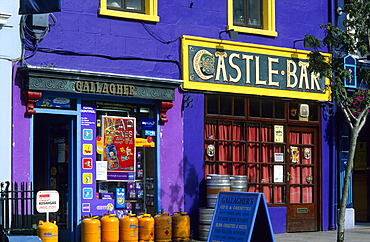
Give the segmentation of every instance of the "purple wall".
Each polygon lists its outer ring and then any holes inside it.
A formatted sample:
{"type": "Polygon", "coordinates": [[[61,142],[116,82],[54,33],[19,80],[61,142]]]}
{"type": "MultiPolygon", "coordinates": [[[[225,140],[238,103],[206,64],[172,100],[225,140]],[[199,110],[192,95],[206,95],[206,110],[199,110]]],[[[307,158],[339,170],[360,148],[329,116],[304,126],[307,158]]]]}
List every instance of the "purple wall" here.
{"type": "Polygon", "coordinates": [[[185,210],[189,213],[191,220],[191,226],[194,231],[198,231],[196,227],[198,225],[199,213],[198,207],[206,207],[206,192],[204,176],[204,125],[204,95],[200,94],[184,94],[189,96],[189,101],[188,105],[184,105],[184,169],[185,191],[185,210]]]}
{"type": "MultiPolygon", "coordinates": [[[[12,94],[12,154],[12,181],[21,182],[30,182],[30,118],[25,115],[26,109],[23,96],[21,89],[22,84],[20,79],[16,79],[13,83],[12,94]]],[[[16,73],[13,74],[15,80],[15,76],[16,78],[16,73]]],[[[15,73],[17,68],[14,68],[15,73]]]]}
{"type": "Polygon", "coordinates": [[[176,101],[174,101],[174,105],[167,113],[169,120],[164,126],[161,126],[161,141],[160,157],[161,155],[160,166],[161,173],[160,178],[161,185],[160,192],[161,208],[170,213],[179,211],[181,208],[184,212],[184,182],[183,171],[182,140],[183,136],[181,110],[181,96],[177,91],[176,96],[176,101]]]}
{"type": "MultiPolygon", "coordinates": [[[[193,1],[194,4],[190,8],[190,1],[183,1],[163,0],[159,1],[158,12],[161,21],[155,24],[138,22],[115,18],[99,17],[97,13],[99,6],[99,1],[66,0],[62,2],[62,12],[55,14],[57,21],[56,25],[52,27],[46,38],[40,43],[39,47],[70,51],[92,55],[96,54],[117,57],[136,57],[180,61],[179,40],[169,44],[164,44],[158,41],[145,30],[144,25],[157,37],[166,41],[178,39],[182,35],[191,35],[218,39],[220,31],[225,30],[226,24],[226,1],[193,1]]],[[[274,38],[244,34],[239,34],[238,41],[243,42],[269,45],[292,48],[294,40],[302,39],[305,34],[313,34],[321,37],[319,25],[328,22],[328,0],[317,0],[314,5],[309,1],[281,0],[276,2],[276,29],[279,37],[274,38]]],[[[134,60],[111,60],[95,57],[80,57],[65,55],[47,54],[39,52],[27,62],[34,65],[55,63],[58,68],[76,69],[115,73],[172,78],[179,78],[180,74],[176,65],[172,63],[138,61],[134,60]]],[[[302,50],[303,42],[298,42],[296,46],[302,50]]]]}
{"type": "MultiPolygon", "coordinates": [[[[76,56],[71,53],[65,55],[37,52],[35,56],[26,61],[32,65],[54,65],[59,68],[166,78],[181,79],[181,72],[174,62],[180,62],[181,53],[179,36],[190,35],[218,39],[220,31],[225,30],[227,24],[226,1],[214,1],[210,0],[200,1],[162,0],[158,1],[158,11],[160,22],[154,24],[115,18],[98,17],[99,1],[62,0],[62,12],[54,14],[58,21],[38,47],[61,51],[71,51],[89,56],[76,56]],[[128,57],[143,58],[163,61],[124,60],[128,57]],[[111,60],[95,56],[121,57],[123,60],[111,60]],[[166,40],[178,40],[168,44],[162,43],[155,38],[166,40]]],[[[190,213],[193,225],[197,222],[198,207],[205,206],[204,195],[203,147],[204,103],[203,94],[190,94],[193,105],[182,108],[182,93],[177,93],[173,108],[166,113],[170,121],[161,127],[161,139],[160,164],[161,196],[162,208],[171,212],[182,208],[190,213]]],[[[294,40],[302,39],[307,33],[319,37],[323,35],[318,25],[329,22],[327,0],[304,1],[290,0],[276,0],[276,29],[279,37],[274,38],[240,33],[237,41],[242,42],[292,48],[294,40]]],[[[13,161],[13,180],[25,180],[29,173],[29,119],[24,117],[25,107],[21,106],[20,89],[15,85],[13,100],[13,117],[14,121],[13,136],[14,140],[13,161]]],[[[328,210],[331,205],[323,201],[323,229],[327,229],[328,210]]],[[[269,209],[271,217],[284,217],[285,212],[280,209],[269,209]]],[[[284,232],[280,227],[282,221],[273,219],[274,231],[284,232]]],[[[323,167],[323,175],[329,174],[328,165],[329,160],[325,157],[323,167]]],[[[328,192],[327,180],[324,178],[323,194],[328,192]]],[[[296,47],[303,50],[303,42],[297,42],[296,47]]],[[[326,201],[329,195],[323,195],[326,201]]],[[[326,150],[329,145],[324,144],[326,150]]]]}

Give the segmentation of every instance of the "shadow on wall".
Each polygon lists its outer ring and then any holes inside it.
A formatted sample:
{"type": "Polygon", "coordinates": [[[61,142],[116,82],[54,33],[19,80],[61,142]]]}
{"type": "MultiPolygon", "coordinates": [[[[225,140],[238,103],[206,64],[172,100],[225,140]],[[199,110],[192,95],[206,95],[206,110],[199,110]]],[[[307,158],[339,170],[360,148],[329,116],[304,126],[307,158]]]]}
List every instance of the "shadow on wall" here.
{"type": "Polygon", "coordinates": [[[166,199],[170,199],[169,204],[168,211],[169,213],[178,212],[181,208],[184,212],[183,203],[184,205],[184,196],[182,196],[183,192],[182,177],[183,171],[181,163],[179,163],[178,168],[178,172],[176,173],[180,175],[178,175],[176,180],[172,180],[170,181],[171,185],[169,190],[165,190],[161,188],[161,200],[166,199]]]}
{"type": "MultiPolygon", "coordinates": [[[[199,174],[199,169],[197,170],[195,166],[185,157],[184,160],[184,179],[185,185],[184,183],[185,197],[185,207],[190,217],[191,225],[191,229],[193,232],[193,237],[198,238],[199,212],[199,207],[205,207],[206,203],[205,201],[206,193],[206,186],[204,177],[204,173],[199,174]]],[[[203,171],[203,169],[200,170],[203,171]]]]}
{"type": "Polygon", "coordinates": [[[206,190],[205,181],[202,174],[198,173],[194,165],[189,162],[187,158],[183,159],[183,163],[179,164],[178,172],[179,176],[175,181],[171,181],[172,185],[171,185],[169,190],[161,189],[161,199],[166,198],[170,198],[168,210],[172,215],[173,212],[177,212],[181,209],[185,212],[187,212],[190,218],[190,222],[192,233],[193,238],[198,238],[199,212],[199,207],[205,207],[205,194],[206,190]],[[184,175],[184,188],[182,185],[182,179],[181,175],[184,175]],[[184,196],[180,195],[184,192],[184,196]],[[181,164],[185,164],[184,165],[183,168],[181,164]]]}

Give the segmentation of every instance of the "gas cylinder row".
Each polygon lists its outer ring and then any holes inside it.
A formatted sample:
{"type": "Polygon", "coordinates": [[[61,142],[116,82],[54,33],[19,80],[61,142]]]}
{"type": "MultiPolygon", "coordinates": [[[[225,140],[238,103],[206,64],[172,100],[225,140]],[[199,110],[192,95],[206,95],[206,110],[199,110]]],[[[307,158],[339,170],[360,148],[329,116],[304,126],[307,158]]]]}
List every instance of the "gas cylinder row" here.
{"type": "Polygon", "coordinates": [[[102,217],[84,217],[82,221],[82,242],[162,242],[185,242],[190,241],[190,219],[186,212],[179,211],[181,212],[175,212],[171,217],[168,212],[159,212],[154,218],[149,214],[144,213],[137,216],[134,214],[129,214],[119,219],[113,214],[109,214],[102,217]]]}

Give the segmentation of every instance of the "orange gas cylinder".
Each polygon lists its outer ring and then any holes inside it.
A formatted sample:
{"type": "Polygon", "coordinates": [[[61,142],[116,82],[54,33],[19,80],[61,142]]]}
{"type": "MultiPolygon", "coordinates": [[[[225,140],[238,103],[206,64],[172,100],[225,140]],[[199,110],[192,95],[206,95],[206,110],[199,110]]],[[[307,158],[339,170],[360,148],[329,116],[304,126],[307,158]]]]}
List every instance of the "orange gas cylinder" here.
{"type": "Polygon", "coordinates": [[[172,241],[177,242],[183,242],[190,241],[190,218],[186,212],[182,212],[181,208],[179,212],[175,212],[172,217],[172,241]]]}
{"type": "Polygon", "coordinates": [[[81,233],[82,242],[100,242],[101,240],[101,223],[97,216],[93,217],[84,217],[82,221],[82,235],[81,233]]]}
{"type": "Polygon", "coordinates": [[[58,228],[55,221],[53,222],[44,222],[40,220],[37,229],[37,234],[40,239],[44,242],[58,242],[58,228]]]}
{"type": "Polygon", "coordinates": [[[116,214],[109,214],[107,215],[102,217],[101,220],[101,241],[104,242],[118,242],[119,240],[119,219],[114,215],[116,214]]]}
{"type": "Polygon", "coordinates": [[[138,217],[139,229],[139,242],[154,242],[154,218],[149,214],[142,214],[138,217]]]}
{"type": "Polygon", "coordinates": [[[120,242],[138,242],[138,233],[139,229],[138,224],[138,219],[135,214],[130,214],[126,216],[125,216],[120,219],[120,229],[119,234],[120,242]]]}
{"type": "Polygon", "coordinates": [[[154,230],[155,236],[155,242],[171,242],[172,234],[172,218],[170,217],[168,212],[163,212],[162,210],[162,213],[158,214],[154,217],[155,227],[155,232],[154,230]]]}

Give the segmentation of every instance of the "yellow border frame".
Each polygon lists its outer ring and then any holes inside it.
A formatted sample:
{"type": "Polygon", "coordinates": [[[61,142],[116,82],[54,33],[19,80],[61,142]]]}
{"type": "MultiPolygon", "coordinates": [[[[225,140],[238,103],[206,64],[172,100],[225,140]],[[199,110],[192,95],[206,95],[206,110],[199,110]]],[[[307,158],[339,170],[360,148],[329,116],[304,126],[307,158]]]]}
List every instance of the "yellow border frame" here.
{"type": "Polygon", "coordinates": [[[145,14],[138,13],[128,12],[117,10],[108,9],[107,6],[107,0],[100,0],[100,4],[99,15],[112,16],[110,17],[126,18],[146,21],[157,22],[161,21],[158,15],[158,0],[145,0],[146,7],[146,11],[145,14]]]}
{"type": "Polygon", "coordinates": [[[262,35],[275,37],[279,34],[275,31],[275,0],[263,0],[263,20],[264,24],[263,29],[252,28],[237,26],[236,27],[233,23],[233,0],[228,0],[227,4],[228,4],[227,12],[228,16],[228,24],[227,29],[230,30],[232,29],[238,32],[262,35]]]}
{"type": "MultiPolygon", "coordinates": [[[[226,50],[245,52],[277,56],[286,57],[292,57],[302,59],[308,59],[309,51],[277,47],[246,43],[204,38],[184,35],[182,38],[182,50],[183,78],[184,82],[182,87],[186,90],[187,89],[209,91],[222,92],[268,96],[301,99],[322,101],[326,101],[330,99],[330,91],[328,90],[322,93],[313,93],[287,90],[277,89],[271,89],[255,87],[239,86],[213,83],[195,82],[189,80],[189,57],[188,46],[195,46],[213,48],[218,48],[222,47],[226,50]]],[[[326,58],[330,59],[330,54],[322,53],[326,58]]],[[[329,85],[330,81],[327,77],[325,85],[329,85]]]]}

